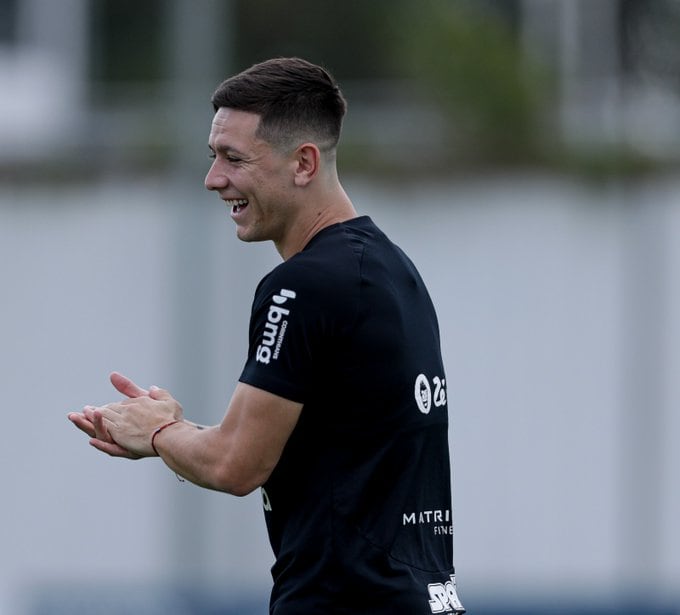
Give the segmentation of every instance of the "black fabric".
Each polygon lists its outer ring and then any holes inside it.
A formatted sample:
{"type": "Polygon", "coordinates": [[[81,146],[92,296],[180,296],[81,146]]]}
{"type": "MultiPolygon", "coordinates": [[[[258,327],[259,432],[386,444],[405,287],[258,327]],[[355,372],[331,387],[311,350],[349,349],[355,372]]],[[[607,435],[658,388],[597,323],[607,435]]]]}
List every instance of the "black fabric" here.
{"type": "Polygon", "coordinates": [[[274,555],[271,613],[277,615],[390,613],[415,615],[454,611],[451,502],[446,389],[436,313],[422,280],[411,261],[365,216],[321,230],[302,251],[274,269],[259,283],[252,308],[249,357],[241,376],[243,382],[304,404],[300,419],[283,452],[282,457],[263,489],[266,521],[274,555]]]}

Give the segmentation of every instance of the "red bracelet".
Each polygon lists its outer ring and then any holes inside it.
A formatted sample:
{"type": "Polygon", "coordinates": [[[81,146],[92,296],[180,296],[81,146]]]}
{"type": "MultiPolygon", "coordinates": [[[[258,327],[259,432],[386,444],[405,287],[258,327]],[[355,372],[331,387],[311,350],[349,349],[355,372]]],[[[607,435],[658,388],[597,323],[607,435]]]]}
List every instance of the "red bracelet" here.
{"type": "Polygon", "coordinates": [[[151,440],[151,446],[155,454],[159,457],[159,454],[155,446],[154,442],[157,435],[166,428],[171,426],[177,423],[181,422],[181,420],[174,420],[162,425],[155,430],[152,435],[151,440]]]}

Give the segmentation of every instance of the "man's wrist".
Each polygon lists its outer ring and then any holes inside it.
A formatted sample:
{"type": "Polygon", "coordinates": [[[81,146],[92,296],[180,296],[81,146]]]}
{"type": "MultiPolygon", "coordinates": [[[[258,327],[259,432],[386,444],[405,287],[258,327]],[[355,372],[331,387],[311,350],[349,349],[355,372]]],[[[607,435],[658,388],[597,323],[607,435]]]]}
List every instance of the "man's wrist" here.
{"type": "Polygon", "coordinates": [[[156,437],[164,430],[169,427],[183,421],[181,419],[177,419],[168,422],[160,426],[154,430],[151,436],[151,447],[154,452],[156,456],[160,456],[157,449],[156,450],[155,441],[156,437]]]}

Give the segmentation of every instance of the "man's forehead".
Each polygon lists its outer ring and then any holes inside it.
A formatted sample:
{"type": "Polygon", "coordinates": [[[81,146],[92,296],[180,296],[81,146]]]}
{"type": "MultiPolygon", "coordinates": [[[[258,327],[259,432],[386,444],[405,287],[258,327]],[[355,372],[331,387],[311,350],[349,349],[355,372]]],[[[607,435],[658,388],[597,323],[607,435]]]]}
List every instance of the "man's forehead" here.
{"type": "Polygon", "coordinates": [[[260,116],[256,113],[221,107],[216,112],[212,121],[210,136],[211,141],[223,135],[240,139],[245,138],[254,138],[259,124],[260,116]]]}

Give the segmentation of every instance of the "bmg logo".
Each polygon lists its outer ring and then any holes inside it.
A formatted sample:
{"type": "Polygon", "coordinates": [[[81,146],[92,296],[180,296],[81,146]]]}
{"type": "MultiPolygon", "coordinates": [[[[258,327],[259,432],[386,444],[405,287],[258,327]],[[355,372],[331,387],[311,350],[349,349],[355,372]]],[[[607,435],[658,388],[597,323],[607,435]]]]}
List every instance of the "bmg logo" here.
{"type": "Polygon", "coordinates": [[[273,295],[272,299],[272,303],[269,307],[267,318],[262,336],[262,342],[258,347],[256,351],[256,360],[261,363],[269,364],[271,359],[277,359],[282,345],[288,322],[282,318],[290,314],[290,310],[282,307],[280,307],[290,299],[292,300],[296,298],[295,290],[281,289],[280,294],[273,295]]]}
{"type": "Polygon", "coordinates": [[[464,613],[465,610],[457,595],[456,586],[455,575],[450,575],[450,580],[445,583],[432,583],[427,586],[430,598],[429,603],[431,610],[433,614],[448,612],[464,613]]]}

